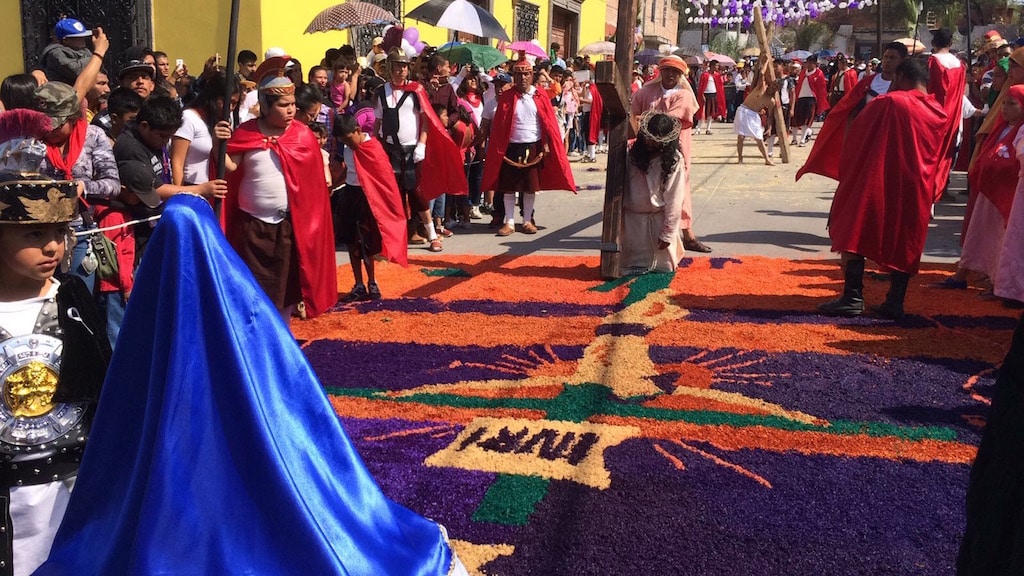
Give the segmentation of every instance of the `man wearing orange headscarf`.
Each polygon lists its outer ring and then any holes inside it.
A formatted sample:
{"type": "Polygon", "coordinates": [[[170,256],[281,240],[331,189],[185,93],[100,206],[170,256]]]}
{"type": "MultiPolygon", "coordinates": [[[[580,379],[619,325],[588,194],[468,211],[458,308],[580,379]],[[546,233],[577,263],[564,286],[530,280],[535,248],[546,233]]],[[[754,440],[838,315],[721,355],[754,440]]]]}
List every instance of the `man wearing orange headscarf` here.
{"type": "Polygon", "coordinates": [[[633,95],[631,102],[631,121],[635,130],[640,116],[647,111],[655,111],[662,112],[680,120],[679,148],[684,160],[684,196],[682,214],[680,222],[685,249],[701,252],[711,252],[710,248],[700,242],[692,232],[692,208],[690,178],[692,131],[695,117],[699,108],[696,97],[686,77],[688,70],[686,63],[679,57],[674,55],[662,58],[658,63],[659,75],[653,80],[648,82],[633,95]]]}

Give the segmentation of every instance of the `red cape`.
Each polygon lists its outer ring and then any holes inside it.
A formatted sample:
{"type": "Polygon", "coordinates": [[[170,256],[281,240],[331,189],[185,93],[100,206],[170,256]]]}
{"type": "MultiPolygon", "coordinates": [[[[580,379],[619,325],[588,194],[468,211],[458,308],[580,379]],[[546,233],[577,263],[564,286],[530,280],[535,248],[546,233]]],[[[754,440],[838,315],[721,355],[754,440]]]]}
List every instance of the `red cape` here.
{"type": "MultiPolygon", "coordinates": [[[[565,147],[561,140],[561,131],[552,106],[544,91],[536,89],[533,96],[541,123],[542,141],[549,147],[549,153],[542,163],[539,175],[541,190],[568,190],[576,192],[576,184],[566,154],[565,147]]],[[[518,101],[523,96],[518,90],[512,89],[504,92],[499,98],[497,109],[491,124],[491,129],[484,166],[481,190],[495,190],[498,177],[510,139],[515,106],[518,101]]]]}
{"type": "Polygon", "coordinates": [[[603,100],[597,88],[596,83],[590,82],[589,87],[592,99],[590,121],[589,126],[588,143],[595,143],[599,142],[599,137],[602,123],[601,120],[603,113],[603,100]]]}
{"type": "Polygon", "coordinates": [[[713,76],[717,92],[716,91],[717,112],[724,117],[727,110],[725,100],[724,83],[720,73],[717,72],[713,74],[707,72],[703,72],[700,77],[698,89],[696,94],[698,101],[699,109],[695,117],[698,120],[704,119],[703,115],[705,98],[704,93],[709,77],[713,76]]]}
{"type": "Polygon", "coordinates": [[[918,270],[925,243],[931,208],[941,132],[947,120],[946,113],[933,97],[915,90],[891,92],[874,99],[851,124],[839,180],[830,213],[829,228],[833,251],[859,254],[892,270],[915,274],[918,270]]]}
{"type": "Polygon", "coordinates": [[[424,160],[418,164],[417,168],[419,172],[417,194],[422,200],[428,201],[444,194],[468,195],[468,183],[463,168],[463,156],[434,111],[425,89],[418,82],[408,82],[402,89],[413,91],[418,99],[420,111],[427,117],[427,138],[424,160]]]}
{"type": "Polygon", "coordinates": [[[408,267],[407,248],[407,222],[402,199],[395,179],[390,161],[380,142],[375,139],[369,138],[352,151],[356,166],[351,168],[357,171],[359,181],[378,227],[382,241],[382,254],[387,260],[408,267]]]}
{"type": "MultiPolygon", "coordinates": [[[[323,158],[315,135],[303,123],[293,121],[282,136],[268,139],[259,131],[258,120],[254,119],[244,123],[235,130],[227,146],[227,154],[234,155],[261,149],[270,149],[279,157],[283,172],[299,262],[300,286],[308,317],[312,318],[327,310],[337,302],[337,282],[332,220],[327,185],[323,167],[323,158]]],[[[237,221],[239,188],[244,168],[244,163],[227,175],[228,193],[224,200],[222,212],[226,231],[230,231],[237,221]]]]}
{"type": "Polygon", "coordinates": [[[858,82],[856,69],[848,68],[844,73],[837,73],[833,78],[834,87],[838,88],[841,86],[844,93],[851,91],[855,87],[858,82]],[[842,82],[841,85],[838,83],[842,82]]]}
{"type": "Polygon", "coordinates": [[[951,155],[959,130],[963,107],[963,97],[966,86],[966,68],[962,65],[956,68],[948,68],[944,66],[934,57],[929,57],[929,79],[928,92],[933,95],[946,112],[947,116],[947,121],[941,145],[934,200],[938,202],[942,195],[947,183],[953,159],[951,155]]]}
{"type": "Polygon", "coordinates": [[[805,173],[813,173],[837,180],[839,179],[840,161],[843,157],[847,128],[850,121],[850,115],[863,101],[868,92],[874,74],[865,76],[852,90],[848,90],[843,97],[829,113],[826,117],[805,163],[798,171],[796,175],[797,182],[805,173]]]}
{"type": "Polygon", "coordinates": [[[816,108],[815,115],[821,114],[830,108],[827,98],[827,81],[824,74],[820,68],[816,68],[808,80],[807,80],[806,71],[802,69],[798,78],[794,94],[799,97],[802,85],[805,80],[810,81],[811,90],[816,100],[816,108]]]}
{"type": "Polygon", "coordinates": [[[1000,118],[989,136],[982,143],[976,161],[969,171],[970,195],[962,225],[961,246],[966,236],[979,193],[983,195],[998,209],[1006,224],[1013,203],[1017,186],[1019,170],[1019,162],[1013,143],[1020,126],[1012,126],[1002,138],[998,138],[1008,125],[1004,119],[1000,118]]]}

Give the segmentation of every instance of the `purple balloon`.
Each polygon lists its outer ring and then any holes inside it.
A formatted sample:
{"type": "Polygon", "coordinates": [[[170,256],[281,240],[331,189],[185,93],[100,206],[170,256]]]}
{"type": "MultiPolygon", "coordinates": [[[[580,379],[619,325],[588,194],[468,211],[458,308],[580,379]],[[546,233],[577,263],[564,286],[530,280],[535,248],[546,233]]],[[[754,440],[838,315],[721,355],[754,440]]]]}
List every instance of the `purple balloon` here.
{"type": "Polygon", "coordinates": [[[710,25],[713,27],[717,27],[718,25],[718,17],[712,17],[710,21],[710,25]]]}
{"type": "Polygon", "coordinates": [[[409,27],[404,30],[403,37],[406,40],[412,45],[416,44],[419,40],[419,33],[417,27],[409,27]]]}
{"type": "Polygon", "coordinates": [[[426,47],[426,45],[424,42],[417,40],[413,45],[417,52],[417,54],[421,54],[426,47]]]}

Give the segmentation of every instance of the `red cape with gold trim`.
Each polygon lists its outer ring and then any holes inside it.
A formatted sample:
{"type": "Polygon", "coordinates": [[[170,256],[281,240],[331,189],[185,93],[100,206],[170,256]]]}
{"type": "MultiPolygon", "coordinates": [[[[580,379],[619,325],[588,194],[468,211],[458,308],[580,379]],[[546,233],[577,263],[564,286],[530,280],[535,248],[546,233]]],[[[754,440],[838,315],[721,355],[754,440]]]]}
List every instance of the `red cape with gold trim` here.
{"type": "MultiPolygon", "coordinates": [[[[260,133],[257,118],[241,124],[234,132],[227,146],[227,154],[234,155],[261,149],[270,149],[279,157],[283,172],[299,262],[299,275],[302,296],[308,317],[315,317],[337,303],[337,283],[332,221],[327,184],[323,168],[323,158],[315,135],[301,122],[293,121],[281,137],[269,138],[260,133]]],[[[228,191],[223,203],[223,215],[225,231],[231,230],[238,214],[238,195],[244,168],[243,164],[227,175],[228,191]]]]}
{"type": "Polygon", "coordinates": [[[369,138],[352,151],[360,184],[377,224],[382,240],[382,255],[390,261],[408,267],[407,246],[407,223],[403,204],[390,161],[380,142],[375,139],[369,138]]]}
{"type": "MultiPolygon", "coordinates": [[[[827,81],[823,72],[820,68],[816,68],[809,80],[812,92],[816,100],[816,106],[815,115],[819,115],[830,109],[827,97],[827,81]]],[[[797,80],[795,91],[795,95],[799,97],[803,82],[807,79],[806,71],[802,69],[797,80]]]]}
{"type": "Polygon", "coordinates": [[[914,90],[892,92],[875,98],[858,116],[850,126],[847,148],[829,218],[829,230],[833,251],[859,254],[889,269],[914,274],[918,271],[928,227],[942,129],[947,121],[946,113],[933,96],[914,90]]]}
{"type": "Polygon", "coordinates": [[[798,171],[795,178],[797,182],[806,173],[812,173],[839,180],[840,161],[843,157],[847,128],[851,114],[858,105],[863,101],[869,90],[874,73],[866,76],[851,90],[847,91],[843,97],[827,115],[805,163],[798,171]]]}
{"type": "Polygon", "coordinates": [[[462,154],[434,111],[425,89],[418,82],[409,82],[401,89],[413,91],[417,98],[420,110],[427,118],[427,137],[424,160],[418,164],[419,173],[417,195],[422,200],[427,201],[437,198],[443,194],[468,195],[468,182],[465,176],[462,154]]]}
{"type": "MultiPolygon", "coordinates": [[[[541,190],[569,190],[576,193],[576,186],[561,138],[561,131],[552,106],[544,91],[535,90],[533,97],[541,124],[542,140],[549,147],[549,153],[542,163],[539,175],[541,190]]],[[[512,89],[505,92],[500,96],[496,112],[491,125],[491,130],[484,167],[481,190],[494,190],[510,139],[515,106],[522,96],[518,90],[512,89]]]]}
{"type": "MultiPolygon", "coordinates": [[[[696,95],[698,101],[699,109],[694,117],[698,120],[704,119],[705,98],[704,91],[707,85],[708,79],[712,74],[708,72],[703,72],[700,77],[698,89],[696,95]]],[[[724,117],[727,109],[725,101],[724,82],[720,73],[713,74],[717,92],[716,93],[717,111],[724,117]]]]}
{"type": "Polygon", "coordinates": [[[960,125],[963,106],[963,97],[966,87],[966,68],[962,65],[956,68],[948,68],[940,63],[938,59],[933,56],[928,59],[929,67],[929,77],[928,92],[933,95],[946,112],[947,116],[947,124],[942,142],[934,196],[935,202],[939,201],[947,184],[952,163],[952,149],[955,144],[960,125]]]}

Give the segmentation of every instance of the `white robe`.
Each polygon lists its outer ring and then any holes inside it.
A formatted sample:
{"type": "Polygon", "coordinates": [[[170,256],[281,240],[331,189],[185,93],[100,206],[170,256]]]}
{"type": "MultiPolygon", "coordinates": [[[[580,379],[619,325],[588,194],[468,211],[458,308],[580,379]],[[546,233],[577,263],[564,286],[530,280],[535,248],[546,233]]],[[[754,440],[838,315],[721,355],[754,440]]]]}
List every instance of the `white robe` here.
{"type": "Polygon", "coordinates": [[[646,174],[635,168],[627,154],[628,184],[623,200],[623,228],[621,238],[622,259],[621,266],[624,272],[633,273],[650,271],[671,272],[675,270],[684,252],[683,244],[679,231],[686,191],[685,184],[685,162],[681,159],[662,187],[662,166],[660,157],[653,158],[646,174]],[[657,249],[659,241],[669,242],[668,248],[661,250],[657,249]]]}

